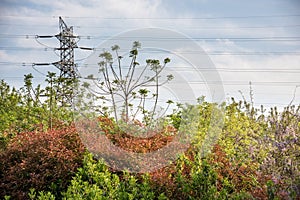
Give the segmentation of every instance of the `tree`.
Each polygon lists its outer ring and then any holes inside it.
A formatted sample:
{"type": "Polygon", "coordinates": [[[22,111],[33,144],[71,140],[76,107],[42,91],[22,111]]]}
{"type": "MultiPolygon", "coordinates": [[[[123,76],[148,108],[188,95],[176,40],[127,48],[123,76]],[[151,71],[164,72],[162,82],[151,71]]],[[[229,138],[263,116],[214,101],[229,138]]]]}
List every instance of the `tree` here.
{"type": "MultiPolygon", "coordinates": [[[[121,122],[130,123],[135,120],[139,116],[143,116],[142,119],[145,124],[148,125],[153,121],[155,113],[157,115],[157,109],[159,93],[159,87],[165,84],[173,79],[173,75],[169,74],[162,78],[162,73],[170,59],[166,57],[161,65],[160,60],[152,59],[146,59],[146,66],[141,66],[137,59],[139,50],[141,46],[140,42],[135,41],[129,54],[130,61],[129,68],[124,67],[121,62],[123,58],[119,53],[120,46],[116,45],[112,46],[111,49],[115,54],[116,58],[114,59],[112,54],[108,51],[105,51],[98,56],[102,59],[98,64],[99,68],[97,76],[91,75],[87,76],[86,79],[92,80],[92,85],[96,86],[95,88],[89,87],[89,91],[94,95],[104,104],[109,105],[116,121],[121,122]],[[146,103],[150,101],[152,99],[152,109],[148,110],[146,103]]],[[[173,103],[172,101],[168,101],[167,104],[173,103]]],[[[104,110],[107,110],[107,107],[103,107],[104,110]]]]}

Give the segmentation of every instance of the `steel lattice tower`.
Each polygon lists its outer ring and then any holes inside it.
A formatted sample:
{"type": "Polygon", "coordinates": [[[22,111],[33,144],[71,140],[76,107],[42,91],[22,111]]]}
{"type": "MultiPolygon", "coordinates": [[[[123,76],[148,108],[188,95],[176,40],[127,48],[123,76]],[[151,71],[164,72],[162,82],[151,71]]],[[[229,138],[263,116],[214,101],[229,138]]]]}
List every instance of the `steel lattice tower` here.
{"type": "Polygon", "coordinates": [[[63,105],[72,103],[73,95],[73,85],[79,77],[79,74],[77,70],[77,66],[74,60],[74,49],[77,48],[84,50],[93,50],[93,48],[82,47],[78,47],[76,39],[80,36],[73,36],[73,26],[68,27],[61,17],[59,17],[59,26],[60,32],[56,35],[36,36],[36,38],[49,38],[56,37],[60,43],[60,47],[54,49],[60,51],[60,59],[58,62],[50,63],[35,63],[32,65],[36,66],[53,65],[60,70],[59,83],[58,81],[59,86],[57,89],[57,97],[61,99],[62,106],[63,105]]]}
{"type": "Polygon", "coordinates": [[[60,41],[60,46],[57,50],[61,51],[60,52],[60,61],[53,63],[53,65],[57,67],[60,71],[60,77],[59,75],[60,80],[59,84],[61,84],[61,86],[58,90],[58,96],[59,96],[63,97],[62,98],[61,104],[66,105],[66,103],[70,105],[72,103],[73,99],[73,86],[75,79],[79,77],[78,76],[76,65],[74,61],[74,48],[78,48],[77,43],[75,39],[78,37],[73,35],[73,28],[72,26],[68,27],[61,17],[59,17],[59,25],[60,33],[54,36],[60,41]]]}
{"type": "Polygon", "coordinates": [[[74,48],[78,48],[75,39],[78,37],[73,35],[73,27],[68,27],[61,17],[59,17],[59,26],[60,32],[56,37],[60,42],[60,48],[57,49],[60,50],[60,61],[53,63],[60,71],[60,77],[63,78],[77,78],[78,75],[76,66],[74,62],[74,48]]]}

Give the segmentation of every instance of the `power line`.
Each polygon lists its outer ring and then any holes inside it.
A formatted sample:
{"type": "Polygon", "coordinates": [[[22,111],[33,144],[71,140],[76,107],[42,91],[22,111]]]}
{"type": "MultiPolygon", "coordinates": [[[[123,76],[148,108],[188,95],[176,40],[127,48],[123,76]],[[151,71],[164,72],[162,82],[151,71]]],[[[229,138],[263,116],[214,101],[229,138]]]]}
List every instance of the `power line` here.
{"type": "MultiPolygon", "coordinates": [[[[267,92],[269,93],[255,92],[254,90],[254,95],[257,96],[270,96],[268,95],[277,96],[289,96],[293,95],[292,91],[291,93],[277,93],[279,92],[275,93],[273,93],[267,92]]],[[[230,95],[237,94],[235,95],[239,95],[241,94],[237,91],[233,91],[231,92],[227,92],[227,95],[232,94],[230,95]]]]}
{"type": "MultiPolygon", "coordinates": [[[[188,54],[209,55],[227,56],[232,55],[242,55],[246,56],[257,55],[265,56],[270,55],[300,55],[300,51],[267,51],[261,52],[255,51],[251,52],[243,51],[236,51],[232,52],[228,51],[190,51],[184,50],[186,51],[174,52],[169,51],[171,52],[168,53],[183,54],[188,54]]],[[[61,48],[55,48],[47,47],[43,48],[31,47],[0,47],[0,50],[13,51],[53,51],[64,50],[61,48]]],[[[100,48],[92,48],[80,47],[76,47],[76,48],[84,50],[88,50],[101,51],[104,49],[100,48]]],[[[159,50],[142,50],[139,52],[154,53],[161,53],[161,51],[159,50]]]]}
{"type": "MultiPolygon", "coordinates": [[[[270,93],[268,90],[268,93],[263,93],[255,92],[255,94],[256,96],[267,95],[285,96],[290,96],[293,94],[291,93],[270,93]]],[[[23,80],[24,78],[25,77],[17,76],[6,76],[4,77],[0,77],[0,80],[9,79],[18,79],[23,80]]],[[[259,102],[254,102],[254,104],[265,104],[263,105],[272,104],[276,104],[280,105],[282,104],[275,102],[263,102],[257,103],[259,102]]],[[[35,76],[34,79],[38,79],[41,80],[45,78],[44,76],[41,77],[35,76]]],[[[238,93],[235,91],[231,91],[233,92],[227,92],[227,95],[229,95],[233,93],[238,93]]],[[[208,90],[200,90],[204,92],[208,90]]],[[[281,105],[286,105],[288,104],[288,103],[284,104],[281,105]]],[[[198,91],[200,91],[199,89],[198,91]]]]}
{"type": "MultiPolygon", "coordinates": [[[[24,79],[24,77],[14,76],[6,76],[4,77],[0,77],[0,80],[4,79],[2,80],[7,79],[24,79]]],[[[35,76],[35,77],[32,78],[35,79],[45,79],[44,75],[43,77],[39,77],[35,76]]]]}
{"type": "MultiPolygon", "coordinates": [[[[192,37],[188,38],[168,37],[146,37],[140,36],[137,38],[147,41],[188,41],[192,40],[199,41],[217,41],[222,40],[243,41],[300,41],[300,37],[288,36],[282,36],[274,37],[276,36],[266,37],[192,37]]],[[[81,36],[81,38],[99,39],[112,40],[117,40],[115,41],[121,40],[130,41],[136,39],[137,37],[126,36],[122,36],[115,38],[110,37],[112,36],[81,36]]]]}
{"type": "MultiPolygon", "coordinates": [[[[300,68],[286,68],[281,66],[276,68],[240,68],[220,67],[215,68],[211,67],[199,67],[193,68],[195,67],[181,66],[175,66],[169,65],[172,67],[172,71],[180,71],[189,72],[200,71],[198,72],[207,71],[213,71],[236,72],[264,72],[273,73],[277,72],[282,73],[286,72],[287,73],[300,73],[300,68]]],[[[96,64],[91,64],[86,63],[77,67],[82,69],[87,68],[91,69],[92,68],[99,68],[99,66],[95,63],[96,64]]],[[[130,67],[128,66],[123,65],[122,68],[127,69],[130,67]]]]}
{"type": "MultiPolygon", "coordinates": [[[[284,66],[280,66],[276,68],[234,68],[226,67],[210,68],[200,67],[195,69],[190,67],[184,66],[176,66],[171,68],[174,71],[184,71],[186,72],[198,70],[201,72],[202,71],[215,71],[234,72],[256,72],[281,73],[300,73],[300,68],[285,68],[284,66]]],[[[21,62],[0,62],[0,65],[10,65],[29,66],[35,66],[36,64],[37,63],[21,62]]],[[[97,64],[87,64],[87,63],[80,66],[76,66],[79,68],[98,68],[97,64]]],[[[53,64],[51,63],[40,63],[37,65],[42,66],[48,66],[53,64]]],[[[130,66],[123,66],[123,68],[127,68],[130,66]]]]}
{"type": "MultiPolygon", "coordinates": [[[[218,40],[225,40],[244,41],[300,41],[300,37],[298,36],[272,36],[266,37],[268,36],[262,37],[192,37],[188,38],[170,37],[152,37],[146,36],[148,37],[139,36],[138,39],[148,40],[152,41],[153,40],[164,40],[168,41],[169,40],[174,41],[195,40],[206,40],[211,41],[218,40]]],[[[117,38],[113,38],[110,36],[73,36],[73,38],[88,39],[95,39],[116,40],[133,40],[137,38],[138,37],[130,36],[121,36],[117,38]]],[[[11,34],[0,34],[0,38],[22,38],[26,39],[47,38],[53,38],[57,36],[55,35],[49,35],[45,36],[33,35],[11,34]]]]}
{"type": "MultiPolygon", "coordinates": [[[[198,84],[215,84],[232,85],[238,85],[240,86],[245,85],[249,85],[249,82],[247,81],[188,81],[186,82],[193,85],[198,84]]],[[[251,84],[254,85],[261,85],[276,86],[280,85],[282,86],[299,85],[300,83],[300,82],[286,81],[251,81],[251,84]]],[[[15,79],[22,79],[25,77],[11,77],[5,76],[7,77],[0,77],[0,79],[14,78],[15,79]]],[[[37,78],[46,78],[44,77],[34,77],[37,78]]]]}
{"type": "MultiPolygon", "coordinates": [[[[300,24],[285,24],[283,25],[274,25],[254,26],[240,26],[236,27],[220,26],[211,26],[191,27],[182,27],[181,25],[180,29],[196,30],[209,29],[234,29],[264,29],[283,28],[299,28],[300,26],[300,24]]],[[[78,25],[76,26],[72,26],[75,28],[84,28],[103,29],[117,29],[132,28],[130,29],[145,28],[143,27],[134,27],[114,26],[90,26],[82,25],[84,26],[78,25]]],[[[32,26],[32,24],[26,25],[28,24],[24,24],[6,23],[0,23],[0,26],[14,26],[25,27],[32,26]]],[[[47,27],[45,28],[53,27],[57,27],[53,25],[54,26],[36,24],[35,27],[47,27]]]]}
{"type": "Polygon", "coordinates": [[[262,15],[242,16],[224,16],[204,17],[102,17],[88,16],[84,17],[72,16],[63,16],[66,18],[72,18],[77,19],[75,18],[86,19],[90,19],[90,18],[94,19],[113,20],[150,20],[148,19],[155,20],[202,20],[221,19],[238,19],[257,18],[273,18],[292,17],[299,17],[300,15],[300,14],[283,14],[281,15],[262,15]]]}
{"type": "Polygon", "coordinates": [[[46,74],[42,72],[37,69],[36,69],[34,65],[32,65],[32,67],[35,71],[44,76],[48,76],[46,74]]]}
{"type": "MultiPolygon", "coordinates": [[[[222,26],[212,26],[208,27],[208,26],[191,27],[187,27],[179,26],[181,27],[176,27],[176,29],[183,29],[192,30],[196,30],[209,29],[207,30],[214,29],[219,29],[217,30],[224,29],[224,30],[231,29],[235,29],[233,30],[242,29],[260,29],[285,28],[299,28],[300,26],[299,24],[294,24],[296,25],[274,25],[256,26],[238,26],[234,27],[222,26]]],[[[124,26],[88,26],[82,25],[84,26],[75,26],[78,28],[87,28],[104,29],[124,29],[124,26]]],[[[136,29],[141,28],[145,28],[143,27],[125,27],[127,28],[136,29]]],[[[172,27],[168,27],[166,28],[170,28],[172,27]]]]}
{"type": "Polygon", "coordinates": [[[58,18],[58,17],[79,19],[92,19],[113,20],[150,20],[148,19],[155,20],[199,20],[220,19],[238,19],[259,18],[280,18],[285,17],[283,18],[290,17],[300,17],[300,14],[278,14],[276,15],[258,15],[238,16],[219,16],[203,17],[199,16],[195,17],[104,17],[98,16],[100,17],[94,16],[45,16],[41,15],[37,16],[37,15],[33,16],[25,15],[1,15],[2,18],[6,17],[9,18],[58,18]]]}
{"type": "MultiPolygon", "coordinates": [[[[208,84],[225,85],[240,85],[238,86],[245,85],[249,85],[249,82],[245,81],[190,81],[187,83],[192,84],[208,84]]],[[[251,84],[254,85],[261,85],[276,86],[280,85],[281,86],[290,86],[299,85],[300,83],[300,82],[284,81],[251,81],[251,84]]]]}

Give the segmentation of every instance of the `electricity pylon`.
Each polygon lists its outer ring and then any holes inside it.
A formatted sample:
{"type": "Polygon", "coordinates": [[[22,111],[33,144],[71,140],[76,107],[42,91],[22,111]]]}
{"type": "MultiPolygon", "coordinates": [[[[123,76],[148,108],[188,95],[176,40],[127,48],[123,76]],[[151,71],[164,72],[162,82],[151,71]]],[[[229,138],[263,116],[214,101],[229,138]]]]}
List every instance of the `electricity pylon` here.
{"type": "Polygon", "coordinates": [[[68,27],[66,23],[63,21],[62,17],[59,17],[59,27],[60,33],[54,36],[35,36],[38,38],[50,38],[55,37],[59,40],[60,44],[60,48],[55,48],[55,50],[59,50],[60,54],[60,59],[58,62],[50,63],[34,63],[35,66],[42,65],[53,65],[57,67],[60,71],[59,82],[59,86],[57,92],[57,98],[60,97],[62,105],[66,105],[66,104],[70,105],[72,103],[73,95],[73,85],[76,81],[79,76],[78,69],[77,71],[77,66],[74,61],[74,49],[79,48],[85,50],[93,50],[93,48],[79,47],[78,48],[76,38],[80,37],[73,35],[73,26],[68,27]]]}
{"type": "Polygon", "coordinates": [[[77,78],[78,76],[76,65],[74,62],[74,48],[78,48],[75,38],[78,38],[78,36],[74,36],[73,33],[73,27],[68,27],[61,17],[59,17],[59,23],[60,33],[54,36],[60,41],[60,48],[56,49],[60,51],[60,61],[53,63],[60,71],[60,77],[63,78],[77,78]]]}
{"type": "Polygon", "coordinates": [[[61,102],[63,106],[67,104],[67,105],[71,105],[73,98],[73,86],[74,82],[78,76],[76,65],[74,62],[74,48],[77,48],[77,44],[75,40],[76,36],[73,35],[73,27],[68,27],[61,17],[59,17],[59,25],[60,33],[54,36],[59,40],[60,44],[60,47],[56,49],[60,51],[60,61],[53,63],[53,65],[57,67],[60,71],[59,82],[59,87],[57,92],[58,94],[57,95],[61,98],[61,102]]]}

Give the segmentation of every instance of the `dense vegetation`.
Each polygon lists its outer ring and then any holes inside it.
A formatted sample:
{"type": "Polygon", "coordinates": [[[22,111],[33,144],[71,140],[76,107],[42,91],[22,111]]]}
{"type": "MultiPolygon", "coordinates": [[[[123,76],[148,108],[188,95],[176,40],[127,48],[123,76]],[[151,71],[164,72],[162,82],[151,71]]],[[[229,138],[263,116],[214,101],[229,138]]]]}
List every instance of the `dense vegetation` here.
{"type": "MultiPolygon", "coordinates": [[[[33,87],[31,74],[25,76],[23,89],[16,90],[3,81],[0,82],[0,194],[1,198],[12,199],[300,199],[300,106],[289,106],[279,113],[275,107],[268,111],[254,108],[249,103],[232,99],[230,103],[225,103],[219,108],[224,110],[224,125],[220,131],[218,139],[211,150],[203,156],[203,142],[209,128],[211,115],[216,105],[208,102],[201,98],[196,107],[199,111],[199,119],[197,133],[188,149],[173,162],[169,165],[155,171],[143,174],[117,171],[105,165],[105,161],[95,159],[91,153],[83,146],[73,123],[71,110],[63,97],[56,93],[64,80],[59,79],[54,73],[49,73],[47,77],[47,85],[44,89],[40,86],[33,87]]],[[[129,151],[140,152],[149,152],[157,150],[170,142],[175,134],[166,134],[162,132],[153,137],[146,139],[137,139],[119,130],[113,119],[103,115],[99,120],[99,125],[105,132],[106,136],[116,144],[129,151]]],[[[174,131],[180,122],[180,111],[169,116],[170,124],[167,133],[174,131]]]]}

